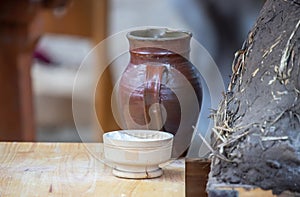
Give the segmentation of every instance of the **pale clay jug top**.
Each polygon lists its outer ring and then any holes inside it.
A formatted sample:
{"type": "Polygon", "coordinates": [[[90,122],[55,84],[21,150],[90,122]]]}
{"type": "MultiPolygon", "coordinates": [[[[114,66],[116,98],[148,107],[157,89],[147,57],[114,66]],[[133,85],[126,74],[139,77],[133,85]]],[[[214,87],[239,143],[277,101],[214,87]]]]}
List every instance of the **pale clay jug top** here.
{"type": "Polygon", "coordinates": [[[192,33],[184,31],[172,30],[165,28],[158,28],[156,29],[152,28],[154,29],[150,29],[138,30],[132,31],[127,34],[127,38],[130,39],[148,40],[157,41],[173,40],[180,39],[186,39],[192,37],[192,33]]]}
{"type": "Polygon", "coordinates": [[[185,31],[166,29],[168,28],[149,28],[151,29],[136,30],[132,31],[127,34],[127,39],[129,40],[130,48],[131,51],[135,49],[146,47],[149,47],[165,49],[184,56],[187,57],[188,54],[190,50],[190,40],[192,36],[192,33],[185,31]]]}

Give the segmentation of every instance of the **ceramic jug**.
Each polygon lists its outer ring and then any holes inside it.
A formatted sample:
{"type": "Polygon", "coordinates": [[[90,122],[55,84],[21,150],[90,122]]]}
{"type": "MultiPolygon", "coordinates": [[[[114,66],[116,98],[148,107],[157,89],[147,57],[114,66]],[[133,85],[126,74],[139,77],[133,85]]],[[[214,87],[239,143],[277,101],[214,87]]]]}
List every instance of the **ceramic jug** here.
{"type": "Polygon", "coordinates": [[[127,38],[129,41],[130,61],[121,78],[119,85],[118,95],[119,101],[118,101],[124,129],[148,129],[159,130],[171,133],[175,135],[174,144],[177,148],[177,154],[181,154],[188,147],[192,137],[193,131],[193,125],[195,126],[200,112],[202,97],[202,92],[200,74],[198,70],[193,66],[189,60],[191,33],[182,31],[173,30],[162,28],[153,28],[151,29],[144,29],[132,31],[127,34],[127,38]]]}

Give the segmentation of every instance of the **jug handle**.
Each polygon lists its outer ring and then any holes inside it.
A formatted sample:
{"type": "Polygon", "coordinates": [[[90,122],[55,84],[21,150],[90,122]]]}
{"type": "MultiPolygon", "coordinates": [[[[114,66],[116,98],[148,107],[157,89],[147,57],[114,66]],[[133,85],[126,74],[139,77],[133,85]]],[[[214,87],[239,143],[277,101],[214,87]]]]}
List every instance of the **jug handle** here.
{"type": "Polygon", "coordinates": [[[162,81],[164,73],[168,72],[167,68],[165,65],[157,64],[149,64],[147,65],[146,66],[146,82],[144,90],[144,102],[145,106],[144,117],[148,117],[146,120],[149,129],[161,130],[161,127],[162,129],[164,123],[162,111],[160,104],[160,94],[162,81]],[[147,119],[150,118],[150,123],[147,119]]]}

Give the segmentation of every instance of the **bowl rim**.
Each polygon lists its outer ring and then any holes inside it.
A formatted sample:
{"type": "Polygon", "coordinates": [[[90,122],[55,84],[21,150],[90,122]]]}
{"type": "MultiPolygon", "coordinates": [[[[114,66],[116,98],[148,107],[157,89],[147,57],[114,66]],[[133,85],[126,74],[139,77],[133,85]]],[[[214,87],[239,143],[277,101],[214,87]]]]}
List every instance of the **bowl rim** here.
{"type": "Polygon", "coordinates": [[[103,135],[103,139],[104,145],[109,144],[114,146],[131,147],[139,147],[137,146],[143,147],[147,147],[151,146],[155,147],[160,146],[169,146],[168,142],[172,142],[174,137],[174,135],[170,133],[162,131],[156,130],[131,129],[128,129],[124,130],[119,130],[108,132],[104,134],[103,135]],[[125,139],[117,138],[113,138],[114,135],[119,133],[127,135],[131,132],[133,131],[152,132],[159,132],[159,133],[164,135],[164,138],[160,139],[153,139],[147,138],[149,139],[143,138],[129,138],[125,139]]]}

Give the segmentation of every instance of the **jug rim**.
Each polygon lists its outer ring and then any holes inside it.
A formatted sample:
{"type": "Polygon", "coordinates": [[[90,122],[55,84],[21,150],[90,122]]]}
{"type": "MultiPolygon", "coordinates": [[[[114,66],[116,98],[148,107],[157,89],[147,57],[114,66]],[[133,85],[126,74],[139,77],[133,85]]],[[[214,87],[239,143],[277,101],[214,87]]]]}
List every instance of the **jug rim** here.
{"type": "Polygon", "coordinates": [[[127,33],[127,38],[131,40],[135,40],[154,41],[166,41],[184,39],[189,39],[192,37],[192,33],[188,31],[182,30],[178,30],[166,28],[148,28],[144,29],[134,30],[127,33]]]}

